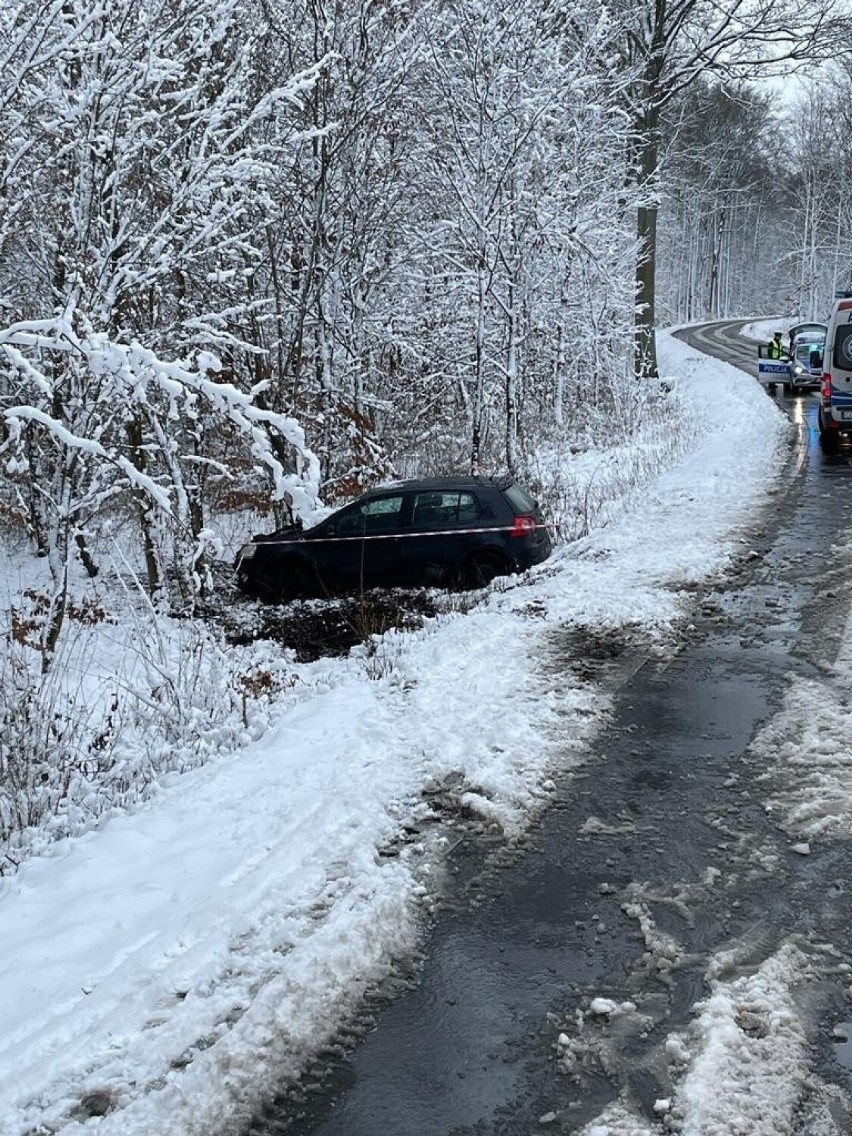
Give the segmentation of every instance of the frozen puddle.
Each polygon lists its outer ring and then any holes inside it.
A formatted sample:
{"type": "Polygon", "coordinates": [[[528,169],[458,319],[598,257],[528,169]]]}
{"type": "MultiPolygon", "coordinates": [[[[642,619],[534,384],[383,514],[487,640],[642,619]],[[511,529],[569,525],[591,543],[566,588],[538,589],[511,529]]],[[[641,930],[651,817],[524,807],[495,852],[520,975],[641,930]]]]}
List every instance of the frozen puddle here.
{"type": "Polygon", "coordinates": [[[852,1070],[852,1022],[844,1022],[835,1026],[833,1031],[834,1035],[836,1052],[836,1057],[839,1063],[847,1069],[852,1070]]]}

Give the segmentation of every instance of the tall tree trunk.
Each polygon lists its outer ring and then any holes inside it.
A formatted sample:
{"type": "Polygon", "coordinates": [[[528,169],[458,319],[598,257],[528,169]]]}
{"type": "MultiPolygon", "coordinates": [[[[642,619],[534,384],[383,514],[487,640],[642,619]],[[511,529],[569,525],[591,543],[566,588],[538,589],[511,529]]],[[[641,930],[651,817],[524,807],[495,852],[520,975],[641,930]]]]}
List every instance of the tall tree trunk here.
{"type": "Polygon", "coordinates": [[[475,476],[479,474],[480,470],[482,435],[482,425],[484,414],[485,395],[484,388],[485,379],[484,370],[485,338],[485,310],[487,286],[486,277],[485,250],[480,248],[480,258],[477,267],[477,302],[475,340],[474,375],[474,388],[472,412],[472,437],[470,467],[471,474],[475,476]]]}
{"type": "Polygon", "coordinates": [[[708,314],[713,318],[719,316],[720,312],[719,293],[719,273],[721,254],[723,229],[725,218],[725,207],[721,206],[717,212],[712,245],[708,305],[708,314]]]}
{"type": "Polygon", "coordinates": [[[565,361],[564,325],[561,321],[557,329],[557,342],[554,363],[554,397],[553,414],[555,424],[560,427],[564,425],[564,385],[565,361]]]}
{"type": "MultiPolygon", "coordinates": [[[[162,588],[163,582],[157,550],[157,544],[154,529],[154,507],[151,501],[138,487],[133,487],[131,494],[140,527],[150,596],[155,596],[162,588]]],[[[126,428],[129,444],[129,457],[135,468],[141,473],[147,473],[148,462],[144,447],[144,433],[141,419],[136,415],[127,424],[126,428]]]]}
{"type": "Polygon", "coordinates": [[[58,463],[57,474],[56,498],[60,506],[53,514],[49,527],[48,548],[48,560],[53,588],[41,633],[41,673],[46,674],[52,664],[68,607],[68,556],[69,516],[71,501],[71,487],[70,467],[72,459],[67,455],[58,463]]]}
{"type": "Polygon", "coordinates": [[[517,404],[518,394],[518,352],[516,318],[513,295],[512,311],[506,367],[505,390],[505,405],[506,417],[505,421],[506,459],[508,471],[513,474],[517,472],[518,456],[517,450],[518,434],[518,408],[517,404]]]}
{"type": "Polygon", "coordinates": [[[637,377],[658,378],[658,369],[655,336],[656,308],[656,257],[658,204],[656,198],[656,178],[659,156],[659,113],[653,106],[642,115],[638,125],[638,174],[643,200],[637,210],[637,222],[638,252],[635,276],[634,370],[637,377]]]}

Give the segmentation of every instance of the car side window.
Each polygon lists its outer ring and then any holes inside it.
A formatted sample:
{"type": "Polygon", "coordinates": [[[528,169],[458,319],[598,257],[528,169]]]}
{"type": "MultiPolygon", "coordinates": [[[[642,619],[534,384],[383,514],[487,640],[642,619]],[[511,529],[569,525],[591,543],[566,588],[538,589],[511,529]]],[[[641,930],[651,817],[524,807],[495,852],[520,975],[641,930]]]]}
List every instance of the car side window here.
{"type": "Polygon", "coordinates": [[[443,494],[439,492],[422,492],[415,495],[413,506],[412,521],[413,526],[420,529],[440,527],[442,520],[443,494]]]}
{"type": "Polygon", "coordinates": [[[441,491],[416,494],[414,504],[412,522],[416,528],[441,530],[462,525],[468,525],[479,518],[480,512],[479,504],[475,496],[470,492],[441,491]]]}
{"type": "Polygon", "coordinates": [[[480,513],[479,503],[474,495],[470,493],[459,493],[458,516],[458,521],[462,524],[468,524],[474,522],[479,519],[480,513]]]}
{"type": "Polygon", "coordinates": [[[477,520],[480,513],[478,501],[473,494],[466,492],[451,494],[451,500],[447,503],[448,507],[447,524],[452,525],[468,525],[477,520]]]}
{"type": "Polygon", "coordinates": [[[340,535],[368,535],[396,529],[400,526],[402,515],[403,495],[392,496],[373,499],[350,511],[341,517],[335,526],[335,532],[340,535]]]}

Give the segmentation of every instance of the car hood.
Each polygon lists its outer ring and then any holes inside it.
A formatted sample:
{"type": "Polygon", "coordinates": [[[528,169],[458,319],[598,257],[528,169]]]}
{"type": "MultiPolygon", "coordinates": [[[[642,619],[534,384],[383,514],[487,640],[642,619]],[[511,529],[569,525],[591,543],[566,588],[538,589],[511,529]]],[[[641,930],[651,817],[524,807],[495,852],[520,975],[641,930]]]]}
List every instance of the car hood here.
{"type": "Polygon", "coordinates": [[[252,536],[251,543],[280,542],[300,539],[304,534],[305,531],[301,525],[290,525],[270,533],[256,534],[252,536]]]}

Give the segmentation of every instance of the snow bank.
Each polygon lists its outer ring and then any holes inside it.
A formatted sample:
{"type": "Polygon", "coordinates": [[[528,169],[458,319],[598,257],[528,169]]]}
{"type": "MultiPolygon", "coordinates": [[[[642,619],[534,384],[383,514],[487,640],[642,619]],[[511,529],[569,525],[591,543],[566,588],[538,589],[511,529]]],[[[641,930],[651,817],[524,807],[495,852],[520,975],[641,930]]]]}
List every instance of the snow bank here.
{"type": "Polygon", "coordinates": [[[804,958],[794,947],[786,947],[762,964],[756,973],[728,983],[715,982],[711,997],[697,1007],[699,1014],[693,1031],[698,1052],[676,1093],[677,1110],[682,1117],[681,1136],[774,1136],[791,1131],[793,1118],[808,1068],[808,1042],[797,1014],[792,992],[795,983],[802,980],[804,958]]]}

